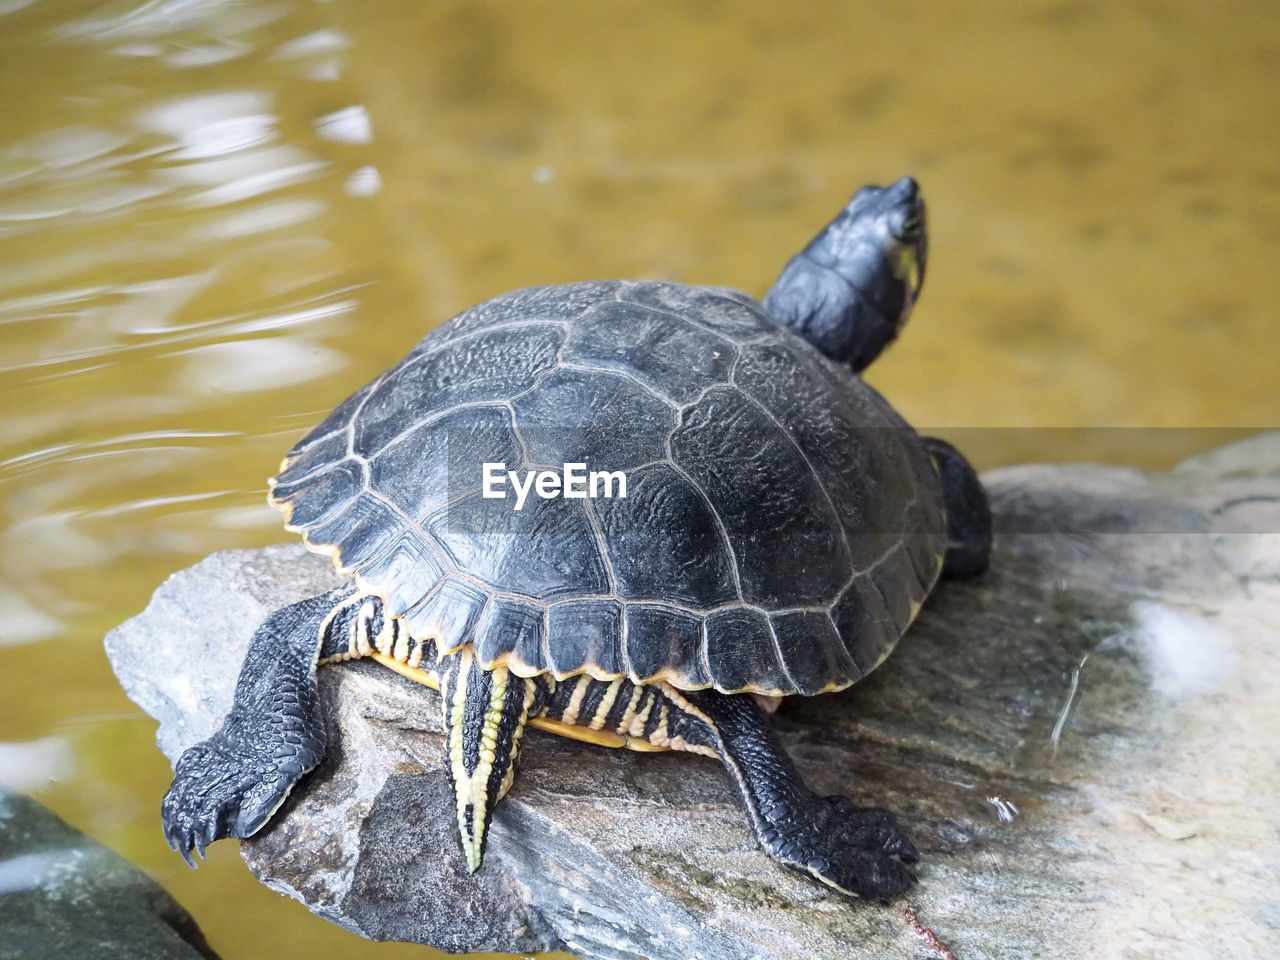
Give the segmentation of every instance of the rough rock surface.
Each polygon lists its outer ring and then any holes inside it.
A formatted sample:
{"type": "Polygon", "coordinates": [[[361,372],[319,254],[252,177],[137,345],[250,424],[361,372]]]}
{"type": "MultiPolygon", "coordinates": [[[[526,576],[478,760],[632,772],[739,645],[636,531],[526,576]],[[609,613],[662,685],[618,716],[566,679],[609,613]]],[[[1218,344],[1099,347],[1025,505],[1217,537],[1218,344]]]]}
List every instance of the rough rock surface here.
{"type": "Polygon", "coordinates": [[[34,800],[0,787],[0,960],[118,960],[123,957],[144,957],[150,960],[217,960],[190,915],[160,886],[119,856],[76,830],[34,800]]]}
{"type": "MultiPolygon", "coordinates": [[[[441,766],[441,730],[436,695],[370,662],[323,669],[321,682],[331,727],[332,752],[264,832],[241,846],[245,860],[262,882],[299,898],[317,913],[369,937],[422,941],[450,951],[566,949],[586,958],[783,958],[1264,957],[1280,950],[1280,721],[1280,438],[1278,433],[1188,462],[1169,475],[1091,466],[1025,466],[988,473],[999,529],[994,567],[981,580],[941,586],[895,654],[873,677],[842,694],[787,702],[776,719],[782,738],[814,788],[893,808],[922,851],[918,888],[890,906],[853,902],[777,865],[757,849],[720,765],[706,758],[606,750],[530,732],[516,785],[499,810],[485,865],[474,877],[463,866],[441,766]]],[[[131,697],[161,722],[158,742],[170,759],[215,729],[226,709],[248,635],[269,610],[335,583],[328,561],[291,546],[213,556],[164,583],[146,611],[108,636],[110,659],[131,697]]]]}

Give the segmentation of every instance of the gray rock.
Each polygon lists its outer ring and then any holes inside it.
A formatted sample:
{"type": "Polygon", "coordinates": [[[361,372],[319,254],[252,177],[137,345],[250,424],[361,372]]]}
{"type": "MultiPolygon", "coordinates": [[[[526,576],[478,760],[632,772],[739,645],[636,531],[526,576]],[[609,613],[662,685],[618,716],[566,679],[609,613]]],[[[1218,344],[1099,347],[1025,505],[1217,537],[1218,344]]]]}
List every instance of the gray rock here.
{"type": "Polygon", "coordinates": [[[191,916],[151,879],[117,855],[76,830],[34,800],[0,787],[0,960],[118,960],[122,957],[144,957],[150,960],[217,960],[191,916]]]}
{"type": "MultiPolygon", "coordinates": [[[[370,662],[323,669],[321,683],[332,733],[331,754],[262,834],[242,844],[243,857],[261,881],[364,936],[425,942],[449,951],[565,949],[586,958],[943,958],[1104,957],[1265,957],[1280,949],[1280,810],[1275,803],[1280,745],[1280,440],[1280,433],[1192,461],[1167,475],[1093,466],[1025,466],[988,473],[999,530],[994,568],[979,581],[941,586],[895,655],[871,678],[843,694],[788,701],[776,719],[782,738],[814,788],[893,808],[921,848],[920,884],[909,896],[888,906],[851,901],[777,865],[757,849],[720,765],[704,758],[607,750],[530,732],[517,784],[499,809],[484,869],[472,877],[463,867],[442,771],[438,700],[428,691],[370,662]]],[[[216,555],[166,581],[146,611],[108,636],[108,654],[130,697],[160,721],[159,743],[171,760],[221,722],[250,632],[269,610],[335,584],[328,562],[293,545],[216,555]]]]}

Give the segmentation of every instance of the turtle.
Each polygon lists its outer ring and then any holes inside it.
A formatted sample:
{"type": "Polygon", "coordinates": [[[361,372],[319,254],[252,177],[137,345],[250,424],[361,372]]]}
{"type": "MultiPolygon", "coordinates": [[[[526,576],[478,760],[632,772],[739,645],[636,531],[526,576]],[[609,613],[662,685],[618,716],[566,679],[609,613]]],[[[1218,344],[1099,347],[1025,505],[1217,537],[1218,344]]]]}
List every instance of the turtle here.
{"type": "Polygon", "coordinates": [[[659,281],[590,281],[522,289],[479,303],[428,333],[402,361],[353,394],[291,449],[270,485],[269,500],[312,550],[329,555],[346,580],[340,588],[275,610],[254,632],[222,728],[181,755],[161,809],[165,837],[190,865],[217,838],[246,838],[266,826],[293,788],[326,754],[326,731],[316,688],[317,666],[369,657],[438,691],[461,848],[472,872],[481,865],[495,808],[512,784],[526,726],[633,750],[672,750],[717,757],[733,778],[758,844],[775,859],[851,896],[887,900],[912,886],[917,850],[890,812],[810,790],[772,732],[769,715],[781,700],[843,691],[883,663],[940,579],[977,576],[987,567],[993,536],[989,504],[975,470],[950,443],[919,435],[860,374],[901,331],[922,287],[927,247],[924,204],[917,182],[907,176],[886,187],[865,186],[784,268],[762,302],[736,290],[659,281]]]}

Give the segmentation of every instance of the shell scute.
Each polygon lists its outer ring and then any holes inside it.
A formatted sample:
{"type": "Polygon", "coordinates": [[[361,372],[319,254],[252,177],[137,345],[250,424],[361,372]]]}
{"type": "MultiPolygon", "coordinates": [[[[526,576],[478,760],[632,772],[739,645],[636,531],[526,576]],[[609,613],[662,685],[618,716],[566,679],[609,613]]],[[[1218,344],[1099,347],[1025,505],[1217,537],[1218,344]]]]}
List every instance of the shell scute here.
{"type": "Polygon", "coordinates": [[[382,593],[390,616],[402,616],[440,583],[446,573],[434,547],[419,530],[412,528],[401,531],[381,554],[363,566],[360,572],[362,582],[382,593]]]}
{"type": "Polygon", "coordinates": [[[557,599],[611,593],[611,585],[601,546],[580,500],[544,499],[532,494],[518,513],[513,513],[510,501],[485,498],[477,491],[443,509],[427,519],[426,528],[458,570],[463,570],[500,592],[517,594],[545,604],[557,599]]]}
{"type": "Polygon", "coordinates": [[[482,485],[482,473],[478,465],[484,462],[519,462],[521,448],[512,426],[510,411],[500,406],[467,406],[430,418],[404,433],[398,441],[383,448],[369,463],[371,486],[393,500],[405,515],[420,523],[439,511],[453,499],[482,485]]]}
{"type": "Polygon", "coordinates": [[[448,321],[421,341],[417,348],[455,341],[481,329],[505,325],[521,325],[532,322],[567,322],[575,319],[597,304],[614,300],[618,283],[610,281],[589,281],[572,284],[531,287],[505,293],[469,308],[448,321]]]}
{"type": "Polygon", "coordinates": [[[530,675],[547,670],[542,653],[545,630],[545,608],[540,605],[509,597],[494,597],[484,610],[476,626],[474,642],[477,656],[483,666],[490,668],[496,663],[506,662],[517,675],[530,675]]]}
{"type": "Polygon", "coordinates": [[[712,683],[702,662],[702,619],[686,612],[651,604],[628,604],[626,611],[626,650],[630,679],[640,684],[665,675],[682,688],[700,688],[712,683]]]}
{"type": "Polygon", "coordinates": [[[859,677],[869,674],[887,655],[897,641],[900,635],[886,604],[883,594],[877,589],[869,576],[858,576],[853,581],[832,610],[832,617],[850,658],[857,668],[859,677]]]}
{"type": "Polygon", "coordinates": [[[692,400],[708,385],[727,381],[737,350],[733,342],[708,330],[693,326],[672,315],[633,304],[613,301],[592,308],[580,323],[574,325],[561,354],[563,361],[599,368],[621,371],[640,380],[654,392],[679,405],[692,400]]]}
{"type": "Polygon", "coordinates": [[[737,599],[733,561],[720,522],[702,494],[672,466],[663,462],[629,474],[627,498],[595,499],[591,507],[598,519],[619,596],[626,600],[663,600],[694,605],[715,606],[737,599]]]}
{"type": "Polygon", "coordinates": [[[904,544],[900,543],[893,547],[871,571],[870,576],[876,588],[884,598],[893,623],[900,636],[913,620],[919,604],[924,601],[927,590],[918,581],[910,558],[904,544]]]}
{"type": "Polygon", "coordinates": [[[503,328],[477,331],[476,335],[451,347],[434,345],[411,354],[398,366],[381,379],[367,397],[353,425],[353,450],[369,458],[414,426],[420,417],[464,404],[489,402],[522,392],[557,363],[557,352],[566,334],[560,325],[530,324],[525,328],[503,328]]]}
{"type": "Polygon", "coordinates": [[[734,290],[714,287],[683,287],[675,284],[654,282],[623,284],[619,296],[620,300],[663,311],[738,342],[762,334],[777,333],[779,326],[754,299],[734,290]]]}
{"type": "Polygon", "coordinates": [[[832,618],[824,611],[795,611],[770,615],[782,661],[786,664],[788,674],[798,693],[806,696],[846,687],[860,675],[844,647],[832,618]]]}
{"type": "Polygon", "coordinates": [[[276,483],[271,490],[271,503],[286,512],[288,525],[296,529],[312,529],[343,515],[344,509],[359,496],[364,486],[364,477],[360,465],[352,459],[340,459],[327,469],[318,471],[302,480],[290,484],[276,483]]]}
{"type": "Polygon", "coordinates": [[[304,446],[300,445],[292,450],[281,466],[280,472],[274,480],[273,487],[278,490],[283,487],[281,494],[330,469],[347,455],[349,435],[345,429],[339,429],[304,446]]]}
{"type": "Polygon", "coordinates": [[[343,515],[315,528],[314,534],[323,542],[332,542],[341,536],[341,545],[335,558],[341,569],[351,572],[358,569],[385,549],[406,527],[405,518],[371,493],[363,492],[346,508],[343,515]]]}
{"type": "Polygon", "coordinates": [[[434,640],[440,653],[445,654],[452,652],[471,642],[482,612],[490,597],[482,588],[452,576],[447,576],[405,615],[404,619],[412,637],[434,640]]]}
{"type": "Polygon", "coordinates": [[[345,452],[349,428],[356,413],[362,405],[367,395],[377,383],[378,378],[361,388],[341,402],[329,415],[306,434],[292,448],[287,456],[286,461],[296,458],[305,452],[325,442],[337,434],[342,434],[341,446],[345,452]]]}
{"type": "Polygon", "coordinates": [[[706,656],[710,680],[721,693],[749,690],[765,693],[791,693],[796,692],[786,670],[778,658],[778,651],[769,620],[761,611],[745,607],[738,607],[715,612],[706,619],[706,656]]]}
{"type": "Polygon", "coordinates": [[[666,457],[666,442],[675,423],[675,412],[671,405],[638,382],[614,373],[559,367],[530,390],[512,401],[529,463],[559,469],[566,463],[585,463],[589,469],[624,471],[666,457]]]}
{"type": "Polygon", "coordinates": [[[555,603],[549,608],[548,647],[550,657],[549,670],[559,679],[582,672],[590,665],[592,675],[607,679],[623,676],[626,672],[623,650],[622,606],[618,601],[604,597],[555,603]]]}
{"type": "Polygon", "coordinates": [[[743,599],[769,609],[828,603],[851,573],[851,560],[842,527],[831,500],[791,436],[754,403],[731,387],[715,388],[687,410],[671,441],[675,460],[703,490],[723,524],[737,560],[743,599]]]}

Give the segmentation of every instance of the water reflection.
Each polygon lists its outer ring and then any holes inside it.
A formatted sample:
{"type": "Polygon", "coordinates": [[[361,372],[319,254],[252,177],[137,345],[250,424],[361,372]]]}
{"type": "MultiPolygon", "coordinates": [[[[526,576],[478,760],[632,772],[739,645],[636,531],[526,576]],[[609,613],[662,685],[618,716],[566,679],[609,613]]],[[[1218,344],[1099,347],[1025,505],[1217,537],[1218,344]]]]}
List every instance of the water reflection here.
{"type": "Polygon", "coordinates": [[[376,167],[369,165],[357,169],[349,176],[345,184],[346,191],[353,196],[360,197],[366,197],[371,196],[379,192],[382,186],[382,179],[376,167]]]}
{"type": "MultiPolygon", "coordinates": [[[[0,324],[8,330],[0,362],[10,400],[0,450],[0,484],[24,484],[8,507],[7,541],[22,537],[46,546],[37,556],[2,560],[15,620],[9,636],[38,637],[55,630],[58,619],[40,608],[48,570],[98,567],[130,548],[130,539],[93,535],[121,495],[137,508],[172,513],[209,498],[255,498],[261,477],[234,490],[214,489],[206,471],[219,454],[201,441],[244,434],[199,428],[229,396],[284,388],[333,375],[347,363],[342,353],[322,344],[355,308],[354,284],[316,223],[329,210],[329,189],[306,188],[331,166],[313,147],[323,137],[350,145],[369,141],[368,115],[358,106],[317,116],[314,138],[286,138],[281,126],[293,122],[273,108],[274,91],[247,83],[95,111],[104,124],[52,127],[0,146],[0,324]],[[62,399],[71,377],[76,396],[94,398],[72,415],[62,399]]],[[[299,61],[338,56],[346,44],[334,30],[313,30],[280,42],[272,54],[244,37],[286,16],[286,6],[248,10],[237,4],[155,3],[113,16],[92,16],[57,27],[61,40],[106,47],[111,56],[161,56],[170,66],[195,67],[249,55],[290,73],[299,61]]],[[[64,83],[66,96],[95,96],[75,83],[64,83]]]]}
{"type": "Polygon", "coordinates": [[[357,105],[340,110],[317,119],[314,123],[318,135],[324,139],[342,143],[365,144],[372,142],[373,136],[372,125],[368,114],[364,107],[357,105]]]}
{"type": "MultiPolygon", "coordinates": [[[[19,110],[10,90],[0,134],[0,383],[5,413],[0,445],[0,605],[5,613],[0,644],[55,644],[63,682],[92,664],[96,688],[80,705],[87,714],[122,705],[100,666],[100,631],[146,596],[140,580],[157,581],[177,563],[220,545],[274,538],[275,518],[262,503],[264,478],[289,440],[322,404],[301,396],[255,416],[236,399],[334,377],[352,361],[327,341],[344,333],[371,278],[356,271],[334,241],[333,199],[376,192],[376,174],[364,149],[372,130],[363,106],[312,108],[305,96],[278,103],[280,90],[337,79],[348,42],[341,33],[308,16],[309,5],[184,2],[103,5],[96,14],[48,4],[42,13],[5,3],[8,76],[41,76],[29,110],[19,110]],[[194,84],[154,82],[157,68],[200,77],[194,84]],[[337,165],[326,144],[339,144],[345,155],[337,165]],[[209,73],[235,61],[235,71],[209,73]]],[[[0,777],[30,789],[77,776],[66,740],[44,738],[0,748],[0,777]]],[[[56,698],[24,713],[27,733],[38,736],[56,698]]]]}
{"type": "Polygon", "coordinates": [[[75,755],[72,746],[66,739],[59,737],[47,737],[38,740],[16,743],[0,742],[0,785],[17,791],[28,792],[46,787],[53,781],[67,779],[74,774],[76,767],[75,755]]]}
{"type": "MultiPolygon", "coordinates": [[[[0,0],[5,71],[0,93],[0,500],[0,639],[22,684],[6,684],[0,698],[15,743],[0,744],[0,782],[30,792],[169,881],[232,956],[250,902],[249,942],[268,955],[320,955],[308,943],[352,953],[341,931],[279,922],[289,908],[261,890],[233,858],[207,867],[198,884],[172,865],[155,828],[155,806],[167,769],[153,748],[153,728],[124,698],[105,666],[100,647],[103,630],[140,608],[151,588],[173,570],[214,549],[279,540],[279,518],[264,503],[265,478],[294,437],[369,369],[347,372],[357,351],[339,347],[378,278],[349,248],[349,207],[378,192],[368,113],[351,90],[335,102],[325,93],[341,78],[349,41],[309,3],[148,2],[97,8],[51,2],[31,10],[0,0]],[[229,890],[234,917],[218,920],[229,890]]],[[[39,854],[5,864],[0,885],[35,883],[39,854]]]]}
{"type": "MultiPolygon", "coordinates": [[[[139,40],[150,41],[151,47],[134,42],[124,49],[132,56],[142,55],[141,50],[153,49],[166,56],[169,66],[192,67],[221,61],[202,59],[197,52],[239,40],[241,36],[279,20],[289,14],[291,5],[284,3],[266,3],[249,6],[230,0],[148,0],[120,13],[114,4],[104,5],[102,11],[73,20],[59,27],[56,33],[64,39],[80,41],[111,49],[110,44],[139,40]]],[[[249,50],[257,48],[248,37],[241,40],[249,50]]],[[[112,51],[118,53],[123,49],[117,45],[112,51]]]]}
{"type": "Polygon", "coordinates": [[[230,341],[198,347],[186,355],[189,361],[177,376],[184,389],[213,393],[259,391],[295,385],[320,377],[342,368],[346,364],[343,356],[336,351],[292,339],[279,338],[250,341],[230,341]]]}
{"type": "Polygon", "coordinates": [[[0,646],[29,643],[47,639],[61,634],[65,628],[64,621],[39,608],[22,593],[0,582],[0,610],[4,610],[4,622],[0,630],[0,646]]]}

